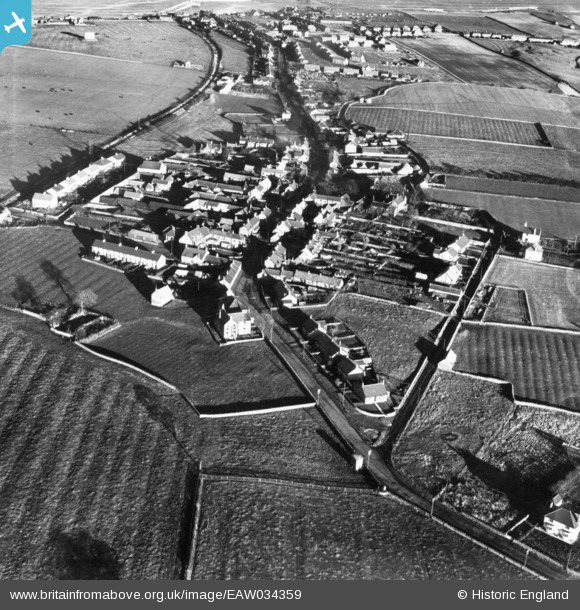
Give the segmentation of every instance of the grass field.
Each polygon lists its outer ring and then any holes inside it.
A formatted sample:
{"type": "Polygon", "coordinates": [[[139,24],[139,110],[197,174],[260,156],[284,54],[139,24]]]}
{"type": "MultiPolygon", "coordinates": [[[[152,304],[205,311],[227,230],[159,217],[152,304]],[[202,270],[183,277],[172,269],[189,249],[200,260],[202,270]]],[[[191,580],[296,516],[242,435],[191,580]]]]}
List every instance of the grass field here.
{"type": "Polygon", "coordinates": [[[575,152],[535,147],[521,148],[514,146],[490,142],[475,142],[431,136],[413,135],[409,139],[409,146],[426,160],[432,172],[473,176],[481,178],[500,179],[511,181],[543,182],[559,186],[580,187],[580,179],[577,169],[580,165],[580,154],[575,152]]]}
{"type": "Polygon", "coordinates": [[[575,240],[576,235],[580,233],[580,205],[575,203],[541,199],[518,197],[509,197],[502,195],[483,193],[471,193],[463,191],[452,191],[447,189],[442,193],[430,191],[434,198],[439,201],[480,208],[486,210],[497,220],[519,231],[524,231],[527,225],[541,230],[546,237],[575,240]]]}
{"type": "Polygon", "coordinates": [[[95,345],[120,355],[160,375],[184,391],[200,411],[215,413],[223,410],[227,412],[284,406],[310,401],[264,342],[256,342],[220,348],[211,337],[208,330],[200,319],[168,324],[151,316],[144,320],[131,323],[97,341],[95,345]]]}
{"type": "Polygon", "coordinates": [[[542,230],[543,236],[574,240],[576,235],[580,233],[580,204],[576,203],[530,198],[508,196],[495,194],[463,191],[456,191],[448,189],[426,189],[427,196],[434,201],[478,208],[486,210],[498,221],[518,231],[525,231],[526,225],[542,230]]]}
{"type": "Polygon", "coordinates": [[[162,120],[146,129],[137,136],[123,142],[118,148],[123,153],[144,158],[165,154],[176,151],[189,151],[194,142],[217,141],[237,141],[234,124],[220,115],[221,109],[211,97],[162,120]]]}
{"type": "Polygon", "coordinates": [[[529,36],[550,38],[559,41],[570,35],[570,30],[549,23],[527,12],[508,12],[504,13],[498,13],[493,15],[493,19],[529,34],[529,36]]]}
{"type": "Polygon", "coordinates": [[[347,490],[324,490],[288,487],[272,483],[220,481],[211,480],[204,484],[201,519],[194,576],[196,580],[251,579],[330,580],[415,579],[527,578],[526,574],[416,512],[389,499],[347,490]]]}
{"type": "Polygon", "coordinates": [[[545,404],[562,406],[571,410],[580,411],[580,336],[527,329],[491,326],[477,326],[470,324],[464,324],[453,344],[453,349],[457,354],[456,370],[500,378],[513,383],[516,397],[545,404]]]}
{"type": "Polygon", "coordinates": [[[2,312],[0,316],[0,437],[2,444],[0,475],[2,490],[0,497],[0,537],[3,541],[0,574],[3,579],[14,578],[76,579],[83,578],[135,579],[173,578],[185,482],[185,462],[169,432],[151,415],[136,395],[135,384],[152,388],[141,379],[98,361],[52,335],[39,323],[19,315],[2,312]]]}
{"type": "Polygon", "coordinates": [[[375,371],[380,375],[384,375],[396,381],[404,381],[414,372],[424,351],[430,347],[429,337],[445,317],[429,312],[391,304],[372,299],[349,294],[339,296],[316,317],[334,316],[346,323],[366,345],[370,355],[373,359],[375,371]]]}
{"type": "Polygon", "coordinates": [[[449,72],[457,78],[468,83],[540,90],[545,91],[556,91],[556,82],[551,78],[539,72],[531,67],[519,64],[508,58],[485,49],[458,35],[448,34],[432,34],[426,39],[416,39],[406,38],[404,43],[399,40],[398,44],[419,53],[449,72]]]}
{"type": "MultiPolygon", "coordinates": [[[[550,266],[508,257],[500,256],[494,261],[487,278],[488,283],[500,286],[517,288],[526,292],[534,325],[575,330],[580,330],[580,270],[556,266],[550,266]]],[[[509,320],[496,320],[506,322],[509,320]]]]}
{"type": "Polygon", "coordinates": [[[526,295],[525,291],[511,288],[497,287],[489,304],[485,314],[484,322],[494,322],[509,323],[521,325],[530,325],[530,320],[528,306],[526,300],[526,295]]]}
{"type": "Polygon", "coordinates": [[[111,315],[122,322],[124,327],[98,341],[97,345],[125,357],[160,375],[186,392],[196,405],[214,410],[228,405],[262,407],[285,405],[305,402],[306,398],[286,370],[263,342],[221,348],[215,343],[198,314],[188,305],[175,303],[163,309],[153,308],[144,294],[150,287],[134,285],[123,275],[83,261],[77,256],[81,245],[69,230],[28,229],[0,231],[0,257],[4,263],[0,277],[0,301],[14,305],[23,300],[20,294],[30,292],[43,301],[68,305],[80,290],[90,287],[98,296],[97,309],[111,315]]]}
{"type": "Polygon", "coordinates": [[[436,14],[428,12],[413,12],[410,13],[422,22],[433,26],[439,24],[451,31],[461,33],[481,32],[482,33],[496,33],[509,36],[520,32],[487,16],[473,13],[457,14],[436,14]]]}
{"type": "Polygon", "coordinates": [[[350,106],[345,117],[358,123],[383,129],[399,129],[404,132],[414,134],[421,134],[466,139],[485,140],[532,146],[540,146],[540,136],[534,124],[521,121],[511,121],[469,117],[444,113],[411,110],[407,109],[370,106],[365,104],[350,106]]]}
{"type": "Polygon", "coordinates": [[[2,54],[4,70],[0,78],[0,106],[3,110],[0,122],[2,141],[0,148],[3,158],[11,160],[0,169],[0,194],[15,189],[20,192],[28,192],[32,185],[44,182],[56,171],[63,171],[91,145],[97,145],[134,123],[169,106],[186,95],[201,81],[202,73],[191,70],[178,70],[158,65],[145,64],[23,47],[9,47],[2,54]]]}
{"type": "Polygon", "coordinates": [[[282,110],[282,105],[280,99],[276,96],[265,96],[257,98],[242,95],[224,94],[217,94],[215,97],[219,106],[223,113],[251,113],[249,114],[261,113],[275,115],[279,114],[282,110]]]}
{"type": "Polygon", "coordinates": [[[205,41],[198,35],[172,22],[148,22],[139,20],[107,21],[100,20],[89,24],[76,26],[66,25],[40,25],[33,28],[30,46],[61,51],[134,61],[146,64],[171,67],[175,60],[187,61],[203,66],[203,70],[207,72],[212,60],[211,50],[205,41]],[[84,41],[84,31],[96,32],[97,41],[84,41]]]}
{"type": "Polygon", "coordinates": [[[416,487],[428,494],[440,493],[439,499],[498,528],[506,529],[509,524],[529,513],[537,523],[547,510],[549,499],[559,492],[574,503],[578,501],[577,473],[562,443],[576,443],[580,430],[580,417],[537,408],[516,406],[505,396],[502,386],[451,373],[438,372],[394,449],[393,462],[400,473],[416,487]]]}
{"type": "Polygon", "coordinates": [[[580,202],[580,189],[553,185],[549,185],[529,182],[525,182],[498,180],[493,180],[463,176],[447,175],[446,180],[447,189],[476,192],[493,193],[508,196],[538,198],[550,200],[566,201],[575,203],[580,202]]]}
{"type": "Polygon", "coordinates": [[[95,6],[87,0],[37,0],[33,7],[33,15],[37,16],[48,15],[66,15],[71,14],[75,16],[97,15],[102,16],[116,16],[142,12],[143,13],[149,13],[166,10],[175,5],[174,0],[131,0],[121,4],[116,0],[103,0],[99,2],[99,6],[95,6]]]}
{"type": "Polygon", "coordinates": [[[241,42],[233,39],[218,32],[212,32],[211,36],[215,43],[219,46],[222,51],[222,63],[224,71],[236,74],[247,74],[250,69],[250,55],[248,46],[241,42]]]}
{"type": "Polygon", "coordinates": [[[573,127],[580,127],[580,100],[562,95],[505,87],[479,85],[431,83],[420,83],[398,86],[387,90],[386,95],[377,97],[372,101],[372,105],[395,107],[478,117],[483,117],[513,120],[521,120],[573,127]]]}
{"type": "Polygon", "coordinates": [[[544,130],[552,146],[556,149],[560,149],[578,152],[580,149],[580,129],[546,125],[544,130]]]}
{"type": "MultiPolygon", "coordinates": [[[[580,89],[580,71],[577,67],[578,52],[576,48],[570,48],[554,45],[531,43],[515,42],[503,40],[475,39],[477,44],[494,51],[502,53],[506,56],[516,59],[546,72],[556,78],[567,82],[576,89],[580,89]]],[[[568,35],[575,36],[574,31],[570,30],[568,35]]]]}

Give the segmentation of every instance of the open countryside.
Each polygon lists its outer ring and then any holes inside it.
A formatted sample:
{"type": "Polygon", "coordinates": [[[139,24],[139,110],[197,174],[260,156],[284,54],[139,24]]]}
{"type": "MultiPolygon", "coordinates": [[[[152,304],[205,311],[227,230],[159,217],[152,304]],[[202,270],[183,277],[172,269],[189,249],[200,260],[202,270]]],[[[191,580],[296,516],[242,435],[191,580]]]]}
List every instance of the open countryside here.
{"type": "MultiPolygon", "coordinates": [[[[580,575],[580,519],[578,423],[580,418],[579,353],[580,99],[561,64],[580,48],[580,37],[564,2],[556,8],[565,15],[523,8],[502,13],[468,9],[434,12],[412,3],[362,9],[347,0],[315,6],[225,2],[173,5],[153,0],[94,6],[43,1],[30,46],[6,50],[0,61],[1,132],[5,199],[0,207],[0,399],[7,407],[0,417],[2,492],[0,538],[8,544],[0,564],[4,578],[204,579],[574,579],[580,575]],[[511,45],[528,45],[543,63],[522,62],[511,45]],[[531,33],[496,19],[521,18],[531,33]],[[557,28],[563,38],[534,39],[557,28]]],[[[458,9],[448,0],[435,7],[458,9]]]]}

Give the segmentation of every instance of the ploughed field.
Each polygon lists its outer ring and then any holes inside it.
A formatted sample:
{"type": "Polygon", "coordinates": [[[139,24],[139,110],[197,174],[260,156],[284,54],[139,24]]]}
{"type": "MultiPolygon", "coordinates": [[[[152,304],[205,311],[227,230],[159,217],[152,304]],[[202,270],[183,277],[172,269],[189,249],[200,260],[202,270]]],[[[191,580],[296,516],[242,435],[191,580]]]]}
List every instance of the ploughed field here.
{"type": "Polygon", "coordinates": [[[528,578],[527,574],[438,524],[407,506],[366,491],[340,489],[293,487],[266,481],[246,481],[208,480],[204,481],[194,576],[195,580],[288,579],[292,580],[319,579],[459,579],[482,578],[499,579],[528,578]]]}
{"type": "Polygon", "coordinates": [[[484,322],[493,322],[508,323],[522,325],[530,325],[530,314],[525,291],[511,288],[496,287],[491,300],[484,315],[484,322]]]}
{"type": "Polygon", "coordinates": [[[136,391],[137,384],[152,390],[147,381],[99,361],[53,335],[38,322],[17,314],[2,312],[0,316],[0,430],[2,449],[0,456],[0,537],[3,541],[0,574],[3,579],[94,579],[146,579],[173,578],[177,576],[179,531],[187,468],[179,448],[170,434],[148,410],[136,391]]]}
{"type": "MultiPolygon", "coordinates": [[[[487,277],[487,283],[518,290],[525,291],[533,325],[547,327],[553,327],[578,331],[580,327],[580,270],[566,267],[545,265],[523,260],[500,256],[494,262],[487,277]]],[[[501,307],[494,309],[494,317],[500,322],[508,322],[511,320],[503,319],[501,307]]],[[[486,317],[488,321],[492,320],[486,317]]]]}
{"type": "Polygon", "coordinates": [[[376,97],[371,101],[371,105],[403,108],[470,116],[503,119],[572,127],[580,127],[580,100],[555,93],[548,93],[541,91],[510,88],[510,84],[503,86],[488,86],[481,84],[420,83],[398,86],[387,90],[386,94],[376,97]]]}
{"type": "Polygon", "coordinates": [[[542,91],[557,91],[556,81],[550,77],[527,65],[519,64],[511,59],[495,53],[477,45],[469,40],[458,35],[448,34],[430,34],[427,38],[421,39],[406,38],[398,44],[421,54],[430,61],[438,65],[462,81],[469,83],[541,90],[542,91]]]}
{"type": "MultiPolygon", "coordinates": [[[[487,140],[505,143],[533,146],[541,146],[541,140],[540,133],[533,123],[470,117],[445,113],[411,110],[407,109],[369,106],[370,105],[350,105],[345,117],[361,124],[385,130],[398,129],[406,133],[439,136],[463,139],[487,140]]],[[[451,141],[449,145],[454,146],[451,141]]]]}
{"type": "Polygon", "coordinates": [[[532,329],[463,323],[461,328],[453,344],[453,350],[457,355],[456,370],[509,381],[513,384],[515,397],[522,400],[564,407],[573,411],[580,411],[580,335],[536,330],[532,329]]]}
{"type": "MultiPolygon", "coordinates": [[[[113,58],[134,62],[171,67],[175,60],[189,61],[194,65],[200,65],[203,71],[208,71],[212,57],[211,49],[201,36],[197,35],[173,22],[155,22],[139,20],[123,20],[109,21],[99,20],[80,25],[60,25],[42,24],[33,28],[30,46],[47,49],[113,58]],[[84,40],[84,32],[94,32],[97,40],[84,40]]],[[[190,78],[179,71],[183,78],[190,78]]]]}
{"type": "Polygon", "coordinates": [[[445,203],[483,209],[487,211],[498,221],[523,232],[528,227],[533,227],[541,231],[545,237],[574,240],[576,235],[580,232],[580,203],[525,197],[510,196],[492,193],[453,190],[447,189],[424,189],[430,200],[445,203]]]}

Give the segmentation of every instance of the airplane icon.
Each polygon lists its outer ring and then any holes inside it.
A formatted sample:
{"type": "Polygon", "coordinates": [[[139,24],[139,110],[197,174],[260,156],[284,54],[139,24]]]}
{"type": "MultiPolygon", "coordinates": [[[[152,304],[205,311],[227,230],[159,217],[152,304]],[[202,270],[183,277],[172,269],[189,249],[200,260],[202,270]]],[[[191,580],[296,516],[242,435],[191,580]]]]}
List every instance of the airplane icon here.
{"type": "Polygon", "coordinates": [[[24,24],[25,19],[23,18],[19,18],[15,12],[12,12],[12,15],[15,20],[13,24],[9,26],[5,25],[4,27],[6,31],[6,32],[10,33],[10,30],[14,28],[15,27],[19,27],[22,31],[22,32],[26,34],[26,31],[23,24],[24,24]]]}

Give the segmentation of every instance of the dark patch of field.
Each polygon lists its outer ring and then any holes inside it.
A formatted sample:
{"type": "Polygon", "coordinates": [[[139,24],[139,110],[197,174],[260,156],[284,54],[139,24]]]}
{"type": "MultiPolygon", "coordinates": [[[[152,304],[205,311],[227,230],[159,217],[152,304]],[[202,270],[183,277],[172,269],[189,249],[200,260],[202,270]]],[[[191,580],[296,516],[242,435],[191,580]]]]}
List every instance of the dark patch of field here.
{"type": "MultiPolygon", "coordinates": [[[[557,266],[552,266],[508,257],[500,256],[494,262],[487,279],[489,283],[501,286],[514,288],[508,292],[525,291],[529,305],[533,324],[537,326],[562,328],[573,330],[580,330],[580,270],[557,266]]],[[[488,316],[485,320],[492,321],[488,316]]]]}
{"type": "Polygon", "coordinates": [[[498,194],[461,191],[455,191],[448,189],[426,189],[427,195],[431,200],[486,210],[499,222],[519,231],[524,231],[527,225],[542,230],[544,236],[562,239],[575,239],[576,235],[580,233],[580,204],[568,202],[500,195],[498,194]]]}
{"type": "Polygon", "coordinates": [[[492,299],[486,311],[485,318],[485,322],[494,322],[509,323],[523,325],[530,325],[530,319],[525,290],[498,287],[495,291],[492,299]]]}
{"type": "Polygon", "coordinates": [[[249,47],[243,43],[218,32],[212,32],[211,36],[214,41],[222,50],[222,64],[225,72],[230,72],[234,74],[247,74],[250,69],[250,56],[249,47]]]}
{"type": "Polygon", "coordinates": [[[535,198],[550,200],[566,201],[575,203],[580,202],[580,189],[554,185],[549,185],[530,182],[499,180],[494,180],[464,176],[448,175],[446,178],[446,187],[452,190],[456,190],[497,194],[508,196],[535,198]]]}
{"type": "Polygon", "coordinates": [[[351,105],[347,111],[346,117],[360,124],[388,130],[399,129],[405,133],[429,135],[463,139],[487,140],[505,143],[540,146],[540,136],[537,128],[532,123],[469,117],[445,113],[441,113],[394,108],[372,106],[366,105],[351,105]]]}
{"type": "Polygon", "coordinates": [[[216,100],[223,113],[241,113],[258,114],[275,115],[280,113],[282,109],[282,104],[278,97],[271,96],[254,98],[249,96],[229,94],[216,94],[216,100]]]}
{"type": "Polygon", "coordinates": [[[173,22],[157,22],[138,20],[100,21],[75,26],[42,24],[32,28],[32,37],[29,46],[47,49],[120,59],[127,61],[171,67],[175,60],[189,61],[193,64],[202,66],[202,71],[207,71],[212,60],[211,50],[201,36],[173,22]],[[95,32],[97,41],[87,41],[83,39],[85,31],[95,32]]]}
{"type": "Polygon", "coordinates": [[[292,488],[272,483],[220,481],[211,480],[204,483],[201,519],[194,575],[196,580],[288,579],[292,580],[345,579],[367,580],[384,579],[527,578],[526,574],[506,563],[499,563],[497,558],[418,513],[389,499],[354,491],[292,488]]]}
{"type": "Polygon", "coordinates": [[[453,349],[458,356],[455,368],[458,370],[505,380],[513,383],[516,397],[525,400],[560,406],[576,411],[580,411],[580,335],[572,335],[529,329],[492,326],[478,326],[464,323],[453,345],[453,349]]]}
{"type": "Polygon", "coordinates": [[[572,127],[580,127],[580,100],[557,93],[546,93],[541,91],[511,88],[507,86],[489,86],[478,84],[438,83],[421,83],[398,86],[388,89],[385,95],[372,99],[372,105],[395,107],[479,117],[513,120],[520,120],[572,127]]]}
{"type": "Polygon", "coordinates": [[[580,154],[575,152],[537,147],[520,148],[516,146],[490,142],[475,142],[431,136],[414,135],[409,138],[409,146],[423,157],[430,167],[431,171],[472,177],[551,184],[576,188],[580,185],[580,179],[577,169],[580,165],[580,154]]]}
{"type": "Polygon", "coordinates": [[[516,63],[511,59],[485,49],[460,36],[451,34],[432,34],[426,39],[415,39],[407,38],[396,43],[423,55],[429,60],[446,70],[457,78],[467,83],[519,88],[534,89],[544,91],[557,91],[555,80],[529,66],[516,63]]]}

